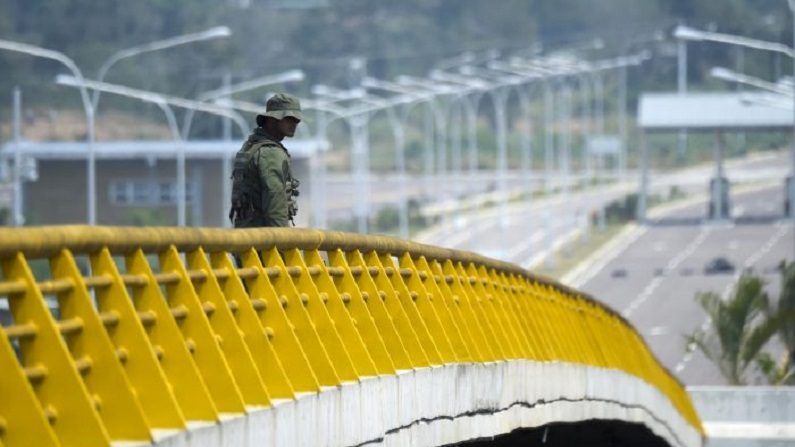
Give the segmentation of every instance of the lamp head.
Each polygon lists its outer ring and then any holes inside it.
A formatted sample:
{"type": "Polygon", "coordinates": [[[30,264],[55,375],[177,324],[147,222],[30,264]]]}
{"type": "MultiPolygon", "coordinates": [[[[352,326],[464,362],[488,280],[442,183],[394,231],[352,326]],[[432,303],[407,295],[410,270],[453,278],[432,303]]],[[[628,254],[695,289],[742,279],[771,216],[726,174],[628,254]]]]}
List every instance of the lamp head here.
{"type": "Polygon", "coordinates": [[[674,30],[673,35],[676,39],[683,40],[700,41],[704,40],[704,33],[698,30],[688,27],[682,25],[678,25],[674,30]]]}
{"type": "Polygon", "coordinates": [[[204,38],[209,39],[214,38],[229,37],[232,33],[229,27],[225,26],[219,26],[207,30],[204,34],[204,38]]]}
{"type": "Polygon", "coordinates": [[[722,67],[714,67],[709,72],[710,76],[719,79],[723,80],[732,81],[736,79],[736,73],[726,68],[722,67]]]}
{"type": "Polygon", "coordinates": [[[292,70],[288,71],[283,74],[283,82],[299,82],[305,80],[305,74],[301,69],[292,70]]]}

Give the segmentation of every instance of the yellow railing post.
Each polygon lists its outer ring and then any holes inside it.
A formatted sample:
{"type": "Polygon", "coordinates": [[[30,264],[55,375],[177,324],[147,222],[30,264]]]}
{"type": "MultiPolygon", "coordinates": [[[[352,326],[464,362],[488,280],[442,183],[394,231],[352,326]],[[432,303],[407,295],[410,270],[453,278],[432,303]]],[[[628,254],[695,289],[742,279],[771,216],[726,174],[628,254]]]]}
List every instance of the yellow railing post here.
{"type": "Polygon", "coordinates": [[[201,303],[191,282],[181,257],[174,245],[160,254],[160,272],[174,278],[166,283],[166,296],[172,311],[181,320],[178,324],[188,347],[218,410],[225,413],[245,413],[244,401],[220,346],[222,341],[217,338],[213,331],[205,310],[201,303]]]}
{"type": "Polygon", "coordinates": [[[304,349],[307,357],[318,381],[321,386],[335,386],[341,383],[338,375],[329,356],[325,346],[316,329],[319,323],[325,332],[330,330],[330,322],[324,308],[312,307],[318,310],[314,321],[307,308],[310,304],[308,296],[300,294],[290,278],[280,252],[275,247],[262,252],[264,265],[275,272],[272,282],[274,288],[279,297],[279,301],[304,349]],[[325,319],[321,316],[325,312],[325,319]]]}
{"type": "Polygon", "coordinates": [[[444,296],[439,289],[435,281],[434,276],[427,261],[423,255],[414,260],[409,256],[403,256],[400,260],[402,268],[407,268],[413,271],[413,274],[418,276],[426,292],[426,296],[438,316],[446,334],[451,344],[457,362],[466,362],[473,361],[474,357],[460,328],[447,302],[448,297],[444,296]]]}
{"type": "Polygon", "coordinates": [[[477,278],[471,276],[467,273],[463,263],[457,262],[453,270],[457,276],[459,285],[464,294],[467,298],[472,312],[480,324],[488,349],[493,357],[494,361],[506,359],[508,354],[508,344],[505,339],[505,335],[501,328],[498,327],[496,318],[490,307],[486,302],[485,296],[476,289],[480,284],[477,278]]]}
{"type": "Polygon", "coordinates": [[[93,400],[79,375],[76,364],[51,314],[47,304],[22,253],[18,253],[14,257],[3,259],[2,263],[3,275],[6,280],[20,282],[24,287],[24,292],[9,296],[9,306],[13,320],[18,325],[32,325],[35,329],[35,336],[27,339],[20,340],[21,364],[35,392],[45,416],[51,425],[56,436],[63,445],[106,446],[110,443],[108,432],[95,409],[93,400]]]}
{"type": "Polygon", "coordinates": [[[341,381],[355,381],[358,376],[345,344],[322,299],[319,291],[303,260],[300,252],[296,249],[291,249],[284,252],[284,258],[285,264],[290,266],[286,270],[290,277],[304,307],[307,311],[320,338],[333,365],[334,370],[341,381]]]}
{"type": "MultiPolygon", "coordinates": [[[[379,371],[368,348],[386,357],[386,350],[380,338],[370,339],[365,344],[366,328],[362,327],[360,333],[353,321],[351,314],[347,308],[350,299],[346,296],[347,302],[344,302],[341,293],[347,293],[339,291],[329,273],[328,267],[316,249],[305,252],[305,261],[308,267],[314,270],[311,274],[335,328],[339,333],[349,355],[354,369],[358,377],[369,377],[378,375],[379,371]]],[[[335,270],[335,274],[342,273],[335,270]]]]}
{"type": "Polygon", "coordinates": [[[488,350],[483,345],[485,342],[482,338],[475,321],[469,318],[465,311],[461,296],[453,293],[448,282],[448,278],[452,284],[453,279],[452,276],[446,277],[440,264],[435,260],[428,263],[429,270],[429,274],[433,279],[432,284],[449,311],[455,324],[468,348],[469,354],[469,361],[478,362],[484,362],[488,355],[483,352],[488,350]]]}
{"type": "Polygon", "coordinates": [[[211,254],[212,268],[226,272],[226,278],[221,281],[222,295],[227,301],[230,309],[233,313],[237,325],[242,335],[269,395],[273,399],[291,399],[295,397],[292,386],[288,378],[281,362],[257,314],[259,308],[261,312],[265,312],[267,306],[264,301],[258,302],[256,309],[247,293],[240,277],[228,254],[224,252],[215,252],[211,254]]]}
{"type": "Polygon", "coordinates": [[[128,274],[138,279],[138,283],[131,287],[131,297],[136,310],[145,328],[150,343],[182,413],[187,420],[216,421],[218,416],[216,405],[212,399],[200,372],[184,340],[177,323],[156,279],[143,250],[138,249],[126,256],[125,263],[128,274]]]}
{"type": "Polygon", "coordinates": [[[335,284],[355,326],[368,349],[371,357],[376,366],[378,374],[394,374],[396,369],[393,354],[398,351],[398,347],[388,343],[395,339],[384,337],[384,333],[395,328],[379,328],[376,324],[362,293],[349,267],[344,253],[340,250],[328,251],[329,267],[333,272],[332,277],[335,284]]]}
{"type": "Polygon", "coordinates": [[[43,412],[30,383],[23,370],[17,367],[17,361],[15,353],[5,331],[0,331],[0,370],[2,374],[0,381],[0,433],[0,444],[11,446],[33,445],[44,447],[57,447],[61,445],[43,412]]]}
{"type": "Polygon", "coordinates": [[[245,281],[252,304],[258,309],[258,314],[265,331],[285,371],[290,371],[289,379],[294,392],[319,392],[319,383],[314,371],[305,353],[303,342],[298,339],[293,324],[289,319],[281,300],[274,289],[255,249],[251,248],[240,255],[244,267],[253,270],[254,275],[245,281]]]}
{"type": "Polygon", "coordinates": [[[49,260],[54,281],[63,281],[71,285],[56,293],[61,322],[74,321],[80,323],[81,329],[65,337],[76,365],[91,396],[95,408],[112,438],[151,441],[150,429],[138,400],[133,395],[131,387],[121,367],[120,361],[126,361],[129,354],[124,351],[116,351],[107,334],[106,327],[111,331],[120,330],[121,316],[117,310],[104,310],[101,302],[99,309],[101,313],[97,314],[82,276],[71,253],[65,249],[49,260]]]}
{"type": "MultiPolygon", "coordinates": [[[[416,302],[419,296],[417,292],[409,289],[408,282],[404,280],[401,271],[390,254],[380,254],[379,259],[395,291],[396,297],[400,302],[417,335],[418,340],[431,365],[439,365],[445,362],[436,343],[440,343],[444,347],[449,347],[449,342],[444,334],[437,316],[430,307],[428,312],[421,312],[416,302]]],[[[420,287],[420,284],[413,287],[420,287]]]]}
{"type": "MultiPolygon", "coordinates": [[[[408,356],[408,366],[416,368],[429,366],[429,361],[418,336],[418,329],[423,324],[421,320],[414,321],[409,318],[404,308],[404,303],[401,303],[384,267],[375,250],[363,254],[362,267],[367,267],[369,277],[370,275],[377,291],[383,302],[387,313],[390,317],[403,344],[408,356]]],[[[392,275],[397,275],[397,272],[392,271],[392,275]]]]}
{"type": "Polygon", "coordinates": [[[498,345],[496,341],[490,325],[488,325],[481,312],[477,311],[470,292],[464,287],[462,278],[451,260],[446,260],[443,266],[437,264],[438,267],[436,273],[443,277],[445,286],[449,289],[449,293],[459,308],[465,325],[469,330],[479,353],[480,357],[480,361],[488,362],[498,360],[498,345]]]}
{"type": "Polygon", "coordinates": [[[205,313],[226,360],[235,383],[245,405],[270,406],[270,397],[250,351],[245,343],[216,277],[207,256],[201,247],[186,253],[187,266],[193,272],[201,273],[191,279],[193,288],[201,306],[205,313]]]}
{"type": "Polygon", "coordinates": [[[145,330],[109,251],[105,248],[91,255],[91,265],[93,273],[98,277],[107,278],[110,282],[107,286],[94,289],[99,312],[113,312],[119,316],[118,324],[108,330],[110,339],[118,353],[125,356],[122,365],[144,413],[151,427],[169,429],[185,429],[185,420],[164,373],[159,364],[155,353],[145,334],[145,330]]]}
{"type": "Polygon", "coordinates": [[[477,302],[482,308],[492,323],[493,331],[499,338],[500,346],[503,360],[519,358],[519,354],[515,339],[501,307],[493,293],[488,286],[488,278],[474,264],[470,264],[465,267],[469,280],[470,285],[473,290],[476,297],[478,297],[477,302]]]}
{"type": "Polygon", "coordinates": [[[340,257],[331,263],[338,262],[336,266],[350,271],[355,280],[364,303],[381,335],[396,370],[410,370],[412,366],[409,356],[404,345],[404,338],[395,325],[394,318],[389,312],[385,304],[386,294],[379,291],[360,252],[352,251],[345,254],[345,264],[339,263],[340,257]]]}

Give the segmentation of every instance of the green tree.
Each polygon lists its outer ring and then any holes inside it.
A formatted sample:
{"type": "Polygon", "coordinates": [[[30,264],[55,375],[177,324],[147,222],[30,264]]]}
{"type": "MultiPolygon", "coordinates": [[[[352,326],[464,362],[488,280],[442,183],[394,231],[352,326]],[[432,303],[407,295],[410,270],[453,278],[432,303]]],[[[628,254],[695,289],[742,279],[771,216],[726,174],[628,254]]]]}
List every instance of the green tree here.
{"type": "Polygon", "coordinates": [[[770,309],[768,297],[764,290],[764,283],[762,279],[752,275],[744,274],[740,278],[736,287],[731,296],[724,300],[718,294],[711,292],[697,294],[696,299],[711,319],[712,325],[707,332],[698,330],[687,337],[688,343],[694,343],[704,354],[707,358],[717,365],[723,375],[731,385],[742,385],[748,383],[749,366],[762,364],[769,357],[762,350],[768,341],[775,335],[778,328],[778,320],[770,317],[770,309]]]}
{"type": "Polygon", "coordinates": [[[780,265],[781,275],[781,290],[778,303],[778,313],[781,315],[782,323],[778,333],[781,338],[789,353],[789,368],[795,368],[795,262],[789,263],[784,262],[780,265]]]}
{"type": "Polygon", "coordinates": [[[781,275],[781,289],[776,308],[771,317],[777,325],[778,335],[785,348],[783,355],[777,361],[770,355],[765,352],[760,360],[760,366],[772,384],[783,385],[795,385],[795,263],[787,263],[783,260],[779,267],[781,275]]]}

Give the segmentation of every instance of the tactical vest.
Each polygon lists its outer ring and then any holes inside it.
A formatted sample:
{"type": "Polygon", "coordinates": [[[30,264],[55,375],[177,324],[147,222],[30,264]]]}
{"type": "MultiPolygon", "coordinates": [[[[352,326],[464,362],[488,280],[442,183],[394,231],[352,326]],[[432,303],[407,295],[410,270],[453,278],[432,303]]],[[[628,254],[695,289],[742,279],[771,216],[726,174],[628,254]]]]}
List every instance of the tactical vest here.
{"type": "MultiPolygon", "coordinates": [[[[256,137],[252,135],[244,144],[243,148],[236,154],[231,178],[233,183],[232,188],[231,206],[229,214],[230,220],[237,226],[262,226],[265,222],[265,212],[262,208],[262,192],[259,173],[259,155],[261,150],[282,150],[281,146],[270,140],[256,137]]],[[[289,220],[294,223],[293,219],[297,212],[295,197],[299,195],[298,189],[299,183],[297,179],[293,178],[289,166],[285,163],[283,175],[285,180],[285,193],[287,197],[289,220]]]]}

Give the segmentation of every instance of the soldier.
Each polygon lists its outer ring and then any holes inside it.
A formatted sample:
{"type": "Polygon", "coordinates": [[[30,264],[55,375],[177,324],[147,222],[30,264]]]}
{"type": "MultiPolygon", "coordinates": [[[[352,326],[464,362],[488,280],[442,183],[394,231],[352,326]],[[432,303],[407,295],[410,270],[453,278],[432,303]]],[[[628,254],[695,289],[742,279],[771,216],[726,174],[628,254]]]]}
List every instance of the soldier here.
{"type": "Polygon", "coordinates": [[[280,142],[286,137],[293,137],[297,126],[303,117],[298,99],[286,94],[276,94],[267,100],[265,113],[256,116],[257,127],[236,155],[232,175],[233,185],[229,217],[236,228],[259,227],[288,227],[288,220],[294,224],[293,218],[297,211],[295,199],[298,194],[299,181],[292,176],[289,151],[280,142]]]}

